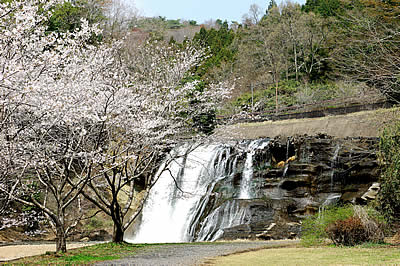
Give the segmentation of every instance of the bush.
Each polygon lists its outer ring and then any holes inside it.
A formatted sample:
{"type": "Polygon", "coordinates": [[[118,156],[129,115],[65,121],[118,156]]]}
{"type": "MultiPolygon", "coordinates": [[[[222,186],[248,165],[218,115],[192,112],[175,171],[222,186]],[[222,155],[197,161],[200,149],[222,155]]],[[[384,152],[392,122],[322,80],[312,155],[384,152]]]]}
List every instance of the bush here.
{"type": "Polygon", "coordinates": [[[367,232],[362,223],[360,218],[356,217],[351,217],[344,220],[339,220],[329,225],[326,230],[329,237],[335,245],[339,245],[352,246],[363,243],[368,241],[369,237],[367,232]]]}
{"type": "Polygon", "coordinates": [[[383,242],[384,234],[382,229],[383,227],[382,217],[379,213],[371,208],[367,207],[354,206],[350,205],[346,205],[344,206],[336,206],[327,208],[320,211],[319,213],[304,220],[302,226],[302,230],[301,243],[305,246],[310,246],[321,245],[329,238],[335,245],[351,245],[360,244],[364,242],[369,242],[378,243],[383,242]]]}
{"type": "Polygon", "coordinates": [[[328,238],[328,235],[326,230],[328,226],[338,220],[344,220],[353,216],[354,214],[354,210],[352,205],[345,205],[343,206],[332,206],[326,207],[321,209],[318,214],[308,217],[302,222],[301,243],[305,246],[314,246],[323,244],[328,238]]]}
{"type": "Polygon", "coordinates": [[[380,159],[382,171],[381,180],[381,188],[377,200],[379,209],[384,215],[389,222],[400,222],[400,122],[398,122],[386,128],[381,135],[379,148],[380,150],[380,159]]]}
{"type": "MultiPolygon", "coordinates": [[[[254,104],[254,111],[261,111],[270,110],[275,108],[275,84],[269,87],[264,89],[259,89],[255,88],[255,90],[253,94],[250,92],[243,93],[233,101],[232,100],[232,105],[244,111],[251,111],[252,103],[252,99],[254,104]]],[[[278,87],[278,102],[279,108],[296,104],[296,100],[294,94],[297,90],[299,83],[292,81],[280,81],[278,87]]]]}

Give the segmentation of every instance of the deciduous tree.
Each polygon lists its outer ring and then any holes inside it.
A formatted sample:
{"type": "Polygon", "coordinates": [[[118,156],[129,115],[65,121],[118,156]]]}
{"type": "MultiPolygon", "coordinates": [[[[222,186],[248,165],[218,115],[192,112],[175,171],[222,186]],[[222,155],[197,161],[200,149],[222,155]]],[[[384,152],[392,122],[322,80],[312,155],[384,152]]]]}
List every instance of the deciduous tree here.
{"type": "MultiPolygon", "coordinates": [[[[134,181],[149,170],[159,152],[173,144],[184,134],[193,134],[193,117],[202,112],[214,109],[217,102],[227,95],[228,90],[222,86],[211,86],[198,89],[196,81],[182,82],[189,70],[201,61],[204,52],[188,46],[181,50],[161,45],[146,45],[135,50],[131,55],[126,55],[122,42],[91,45],[88,41],[91,36],[100,34],[100,30],[83,19],[80,29],[72,32],[46,32],[46,23],[53,5],[64,3],[60,1],[22,0],[0,5],[0,56],[1,118],[0,145],[1,181],[0,190],[10,199],[40,208],[54,225],[57,237],[57,251],[66,252],[66,236],[77,223],[66,215],[75,203],[79,206],[80,196],[83,192],[104,211],[110,215],[115,225],[114,241],[121,242],[125,219],[124,210],[132,204],[134,181]],[[128,190],[128,203],[122,208],[120,194],[128,190]]],[[[146,185],[146,189],[153,183],[150,178],[146,185]]]]}

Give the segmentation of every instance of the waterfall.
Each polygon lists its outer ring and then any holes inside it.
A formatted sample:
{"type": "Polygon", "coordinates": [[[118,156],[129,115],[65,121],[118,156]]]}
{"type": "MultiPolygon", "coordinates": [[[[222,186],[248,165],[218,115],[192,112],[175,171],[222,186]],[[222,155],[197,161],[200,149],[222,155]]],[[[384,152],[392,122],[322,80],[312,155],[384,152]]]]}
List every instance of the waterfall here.
{"type": "Polygon", "coordinates": [[[242,175],[239,197],[241,199],[250,199],[251,197],[251,179],[253,175],[253,156],[255,151],[251,149],[251,151],[247,153],[246,159],[243,172],[242,175]]]}
{"type": "Polygon", "coordinates": [[[336,165],[337,167],[338,158],[341,147],[340,143],[339,145],[338,143],[335,148],[335,149],[331,162],[331,179],[330,188],[331,192],[332,192],[334,184],[335,171],[336,165]]]}
{"type": "Polygon", "coordinates": [[[213,211],[205,220],[201,229],[198,237],[198,241],[215,241],[223,235],[225,228],[228,228],[243,224],[245,223],[246,213],[247,215],[247,210],[241,207],[238,200],[234,200],[232,201],[228,201],[213,211]]]}
{"type": "Polygon", "coordinates": [[[251,199],[252,197],[251,180],[253,176],[253,157],[257,149],[263,149],[269,144],[269,140],[254,140],[249,144],[246,156],[246,159],[244,169],[242,175],[241,186],[239,195],[239,199],[251,199]]]}
{"type": "MultiPolygon", "coordinates": [[[[127,236],[125,241],[135,243],[182,242],[186,242],[191,240],[187,232],[188,226],[193,217],[195,207],[200,200],[207,192],[207,188],[211,181],[220,178],[224,173],[219,168],[224,168],[228,157],[227,149],[222,146],[213,145],[201,146],[189,152],[192,147],[189,145],[185,145],[174,150],[170,157],[177,157],[169,166],[169,171],[164,171],[157,182],[151,190],[142,212],[142,220],[139,229],[134,236],[127,236]],[[214,170],[214,165],[219,166],[214,170]]],[[[165,168],[162,165],[160,169],[165,168]]]]}
{"type": "MultiPolygon", "coordinates": [[[[168,167],[169,171],[162,172],[158,181],[151,190],[143,208],[141,221],[135,227],[134,233],[125,236],[125,241],[133,243],[151,243],[184,242],[210,240],[216,240],[222,235],[223,229],[245,223],[246,209],[240,207],[239,200],[234,199],[226,202],[207,215],[203,215],[213,195],[220,193],[214,191],[216,184],[224,184],[224,189],[228,189],[232,195],[238,195],[242,199],[248,199],[252,197],[251,180],[253,173],[253,158],[257,150],[264,149],[268,144],[270,140],[259,140],[244,143],[238,146],[240,147],[227,145],[201,145],[194,149],[191,145],[185,145],[175,148],[169,156],[169,160],[175,157],[168,167]],[[239,156],[243,155],[244,149],[246,159],[239,188],[233,188],[233,179],[238,170],[237,163],[239,156]],[[200,233],[195,233],[200,227],[200,233]],[[231,153],[236,148],[237,152],[231,153]]],[[[164,169],[166,165],[162,165],[159,169],[164,169]]]]}

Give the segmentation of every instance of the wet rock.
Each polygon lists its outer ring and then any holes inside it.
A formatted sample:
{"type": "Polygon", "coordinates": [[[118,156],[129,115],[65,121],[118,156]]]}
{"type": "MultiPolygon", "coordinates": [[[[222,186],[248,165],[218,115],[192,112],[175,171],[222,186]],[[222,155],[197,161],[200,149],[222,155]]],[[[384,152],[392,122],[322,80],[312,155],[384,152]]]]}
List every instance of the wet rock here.
{"type": "MultiPolygon", "coordinates": [[[[251,181],[251,186],[254,195],[252,199],[240,201],[240,205],[245,214],[241,223],[236,222],[230,226],[223,228],[222,239],[236,239],[240,238],[259,239],[275,239],[296,238],[299,234],[301,226],[300,221],[308,215],[315,214],[320,207],[341,202],[353,202],[360,199],[371,199],[375,197],[377,192],[376,185],[372,185],[379,179],[379,171],[376,154],[377,138],[354,138],[338,139],[325,135],[312,136],[299,136],[288,138],[276,138],[271,140],[264,149],[256,150],[253,157],[253,175],[251,181]]],[[[229,178],[220,181],[215,186],[213,197],[208,203],[206,213],[201,214],[203,220],[215,209],[238,196],[246,158],[243,154],[238,160],[236,172],[229,178]]]]}
{"type": "Polygon", "coordinates": [[[360,198],[366,201],[373,200],[375,199],[378,194],[380,190],[380,183],[373,183],[371,187],[368,190],[368,191],[360,198]]]}

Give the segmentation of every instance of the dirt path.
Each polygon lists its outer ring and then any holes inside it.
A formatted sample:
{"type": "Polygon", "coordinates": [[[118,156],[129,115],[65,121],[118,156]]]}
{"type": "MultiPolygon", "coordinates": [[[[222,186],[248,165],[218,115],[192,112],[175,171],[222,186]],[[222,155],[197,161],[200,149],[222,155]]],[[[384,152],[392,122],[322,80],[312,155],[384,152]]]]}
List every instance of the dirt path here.
{"type": "MultiPolygon", "coordinates": [[[[45,254],[47,252],[55,252],[56,248],[56,244],[32,244],[26,244],[12,245],[4,246],[0,246],[0,262],[4,262],[21,258],[26,257],[45,254]]],[[[88,243],[73,243],[67,244],[67,249],[71,249],[78,248],[91,245],[98,244],[97,242],[95,243],[92,242],[88,243]]]]}
{"type": "Polygon", "coordinates": [[[296,245],[298,241],[285,240],[286,241],[244,241],[230,242],[204,243],[189,244],[179,245],[181,244],[156,246],[150,248],[133,256],[118,260],[103,262],[95,265],[147,265],[151,266],[168,265],[200,265],[210,258],[248,251],[257,250],[270,247],[287,246],[296,245]]]}

